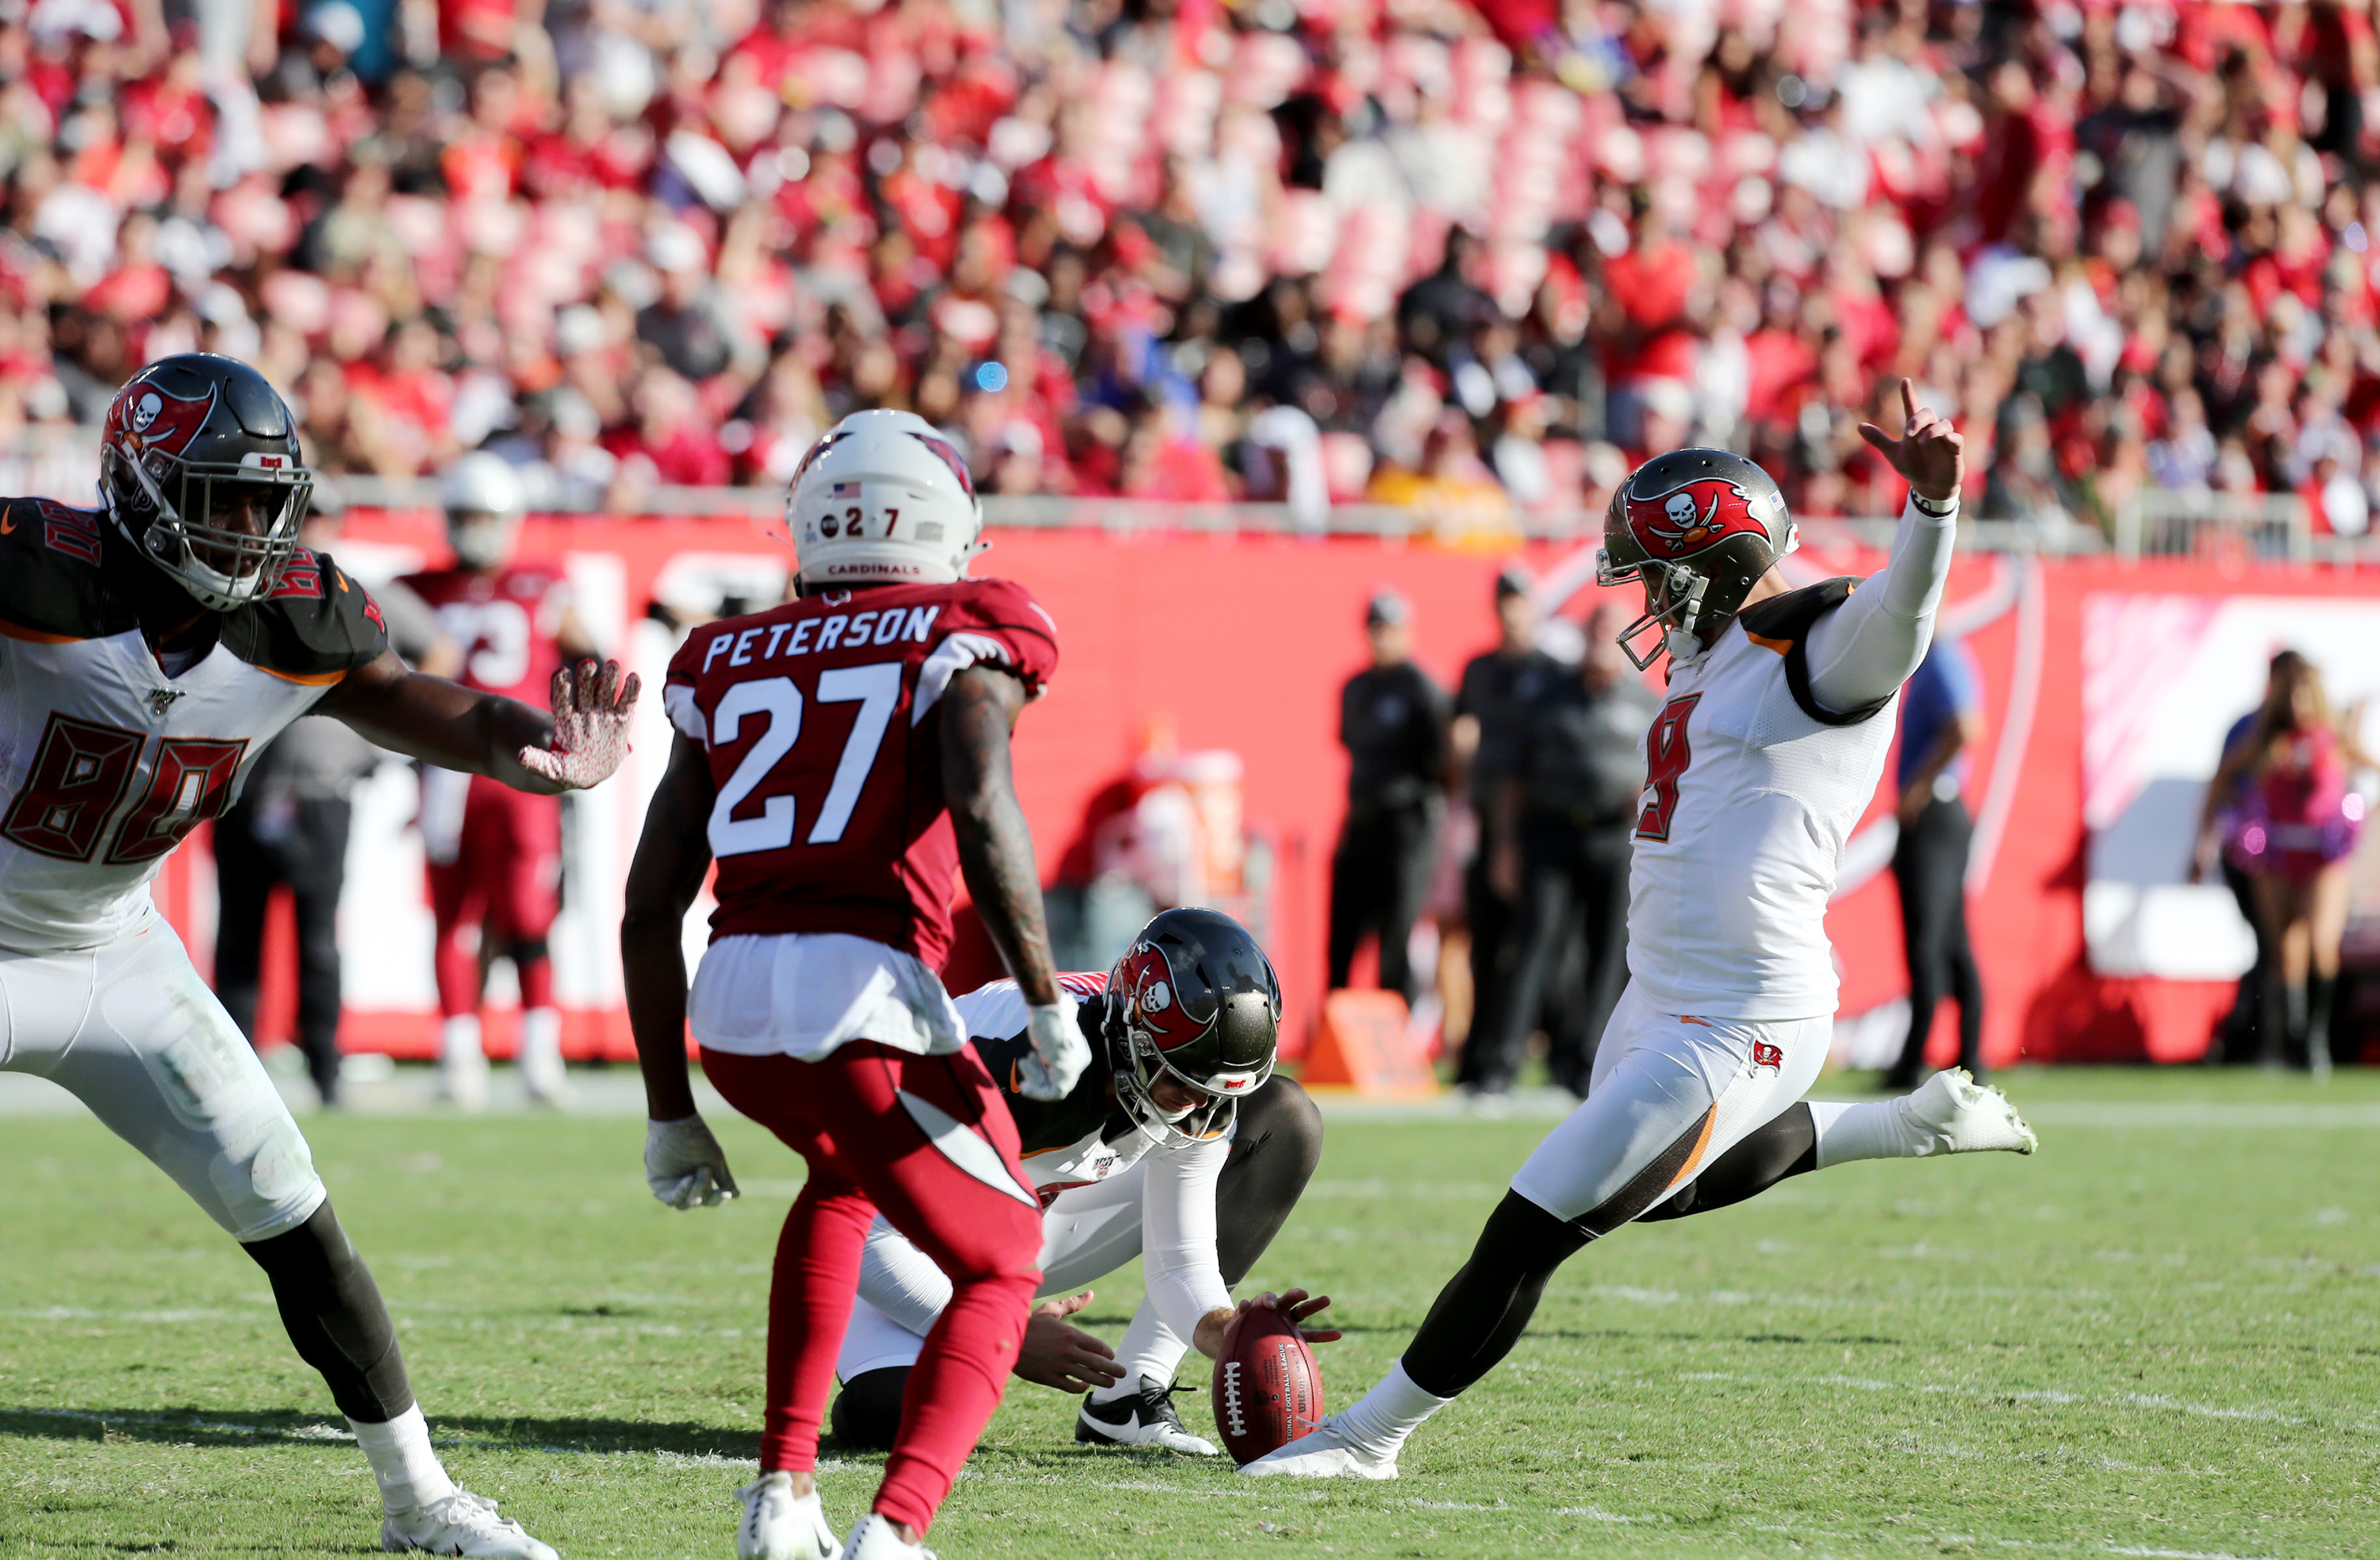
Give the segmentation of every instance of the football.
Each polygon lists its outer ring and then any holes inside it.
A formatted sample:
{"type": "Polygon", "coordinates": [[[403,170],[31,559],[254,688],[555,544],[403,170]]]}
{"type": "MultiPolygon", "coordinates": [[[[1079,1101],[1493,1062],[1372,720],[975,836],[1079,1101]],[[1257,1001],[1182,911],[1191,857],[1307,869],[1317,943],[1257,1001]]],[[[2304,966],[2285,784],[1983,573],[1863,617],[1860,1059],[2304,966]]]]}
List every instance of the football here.
{"type": "Polygon", "coordinates": [[[1322,1381],[1315,1358],[1294,1323],[1281,1312],[1260,1308],[1250,1311],[1233,1324],[1213,1369],[1212,1401],[1222,1446],[1236,1463],[1244,1465],[1311,1431],[1325,1412],[1322,1381]]]}

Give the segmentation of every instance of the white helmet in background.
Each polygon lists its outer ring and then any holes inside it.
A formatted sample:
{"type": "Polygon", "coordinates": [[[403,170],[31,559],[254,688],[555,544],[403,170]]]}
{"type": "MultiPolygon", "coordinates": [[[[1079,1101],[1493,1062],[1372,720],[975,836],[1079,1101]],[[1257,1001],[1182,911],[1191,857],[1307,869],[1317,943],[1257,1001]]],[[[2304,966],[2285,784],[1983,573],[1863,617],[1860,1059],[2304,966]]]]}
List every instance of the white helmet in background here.
{"type": "Polygon", "coordinates": [[[481,451],[465,454],[446,469],[440,481],[449,543],[459,562],[466,568],[482,571],[497,568],[510,557],[526,504],[526,489],[514,466],[496,453],[481,451]]]}
{"type": "Polygon", "coordinates": [[[787,500],[786,517],[804,584],[816,587],[840,583],[950,583],[964,576],[970,558],[980,550],[981,509],[963,456],[933,426],[913,413],[869,409],[845,417],[811,448],[795,472],[787,500]]]}

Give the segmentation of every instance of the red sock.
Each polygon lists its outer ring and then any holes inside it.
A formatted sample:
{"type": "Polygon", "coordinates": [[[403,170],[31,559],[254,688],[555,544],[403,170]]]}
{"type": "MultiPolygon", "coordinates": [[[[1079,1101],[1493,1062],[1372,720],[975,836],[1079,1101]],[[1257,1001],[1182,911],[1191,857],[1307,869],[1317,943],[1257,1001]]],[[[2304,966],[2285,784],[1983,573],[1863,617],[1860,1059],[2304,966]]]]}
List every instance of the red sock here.
{"type": "Polygon", "coordinates": [[[759,1462],[762,1471],[808,1471],[815,1469],[819,1435],[858,1281],[863,1247],[876,1210],[856,1186],[813,1160],[810,1174],[781,1232],[772,1276],[767,1349],[767,1391],[759,1462]]]}

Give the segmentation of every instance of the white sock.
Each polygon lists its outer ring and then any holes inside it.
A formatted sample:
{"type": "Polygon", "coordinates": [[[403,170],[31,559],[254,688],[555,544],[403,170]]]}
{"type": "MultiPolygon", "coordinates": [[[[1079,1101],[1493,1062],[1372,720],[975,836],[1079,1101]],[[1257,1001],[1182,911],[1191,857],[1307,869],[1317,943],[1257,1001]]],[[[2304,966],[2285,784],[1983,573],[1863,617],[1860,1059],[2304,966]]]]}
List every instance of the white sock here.
{"type": "Polygon", "coordinates": [[[1903,1113],[1902,1098],[1852,1104],[1808,1101],[1815,1134],[1815,1167],[1821,1168],[1854,1160],[1914,1156],[1917,1148],[1903,1113]]]}
{"type": "Polygon", "coordinates": [[[1380,1459],[1393,1459],[1414,1431],[1453,1398],[1435,1397],[1413,1382],[1400,1360],[1382,1381],[1351,1409],[1332,1418],[1335,1433],[1356,1448],[1380,1459]]]}
{"type": "Polygon", "coordinates": [[[374,1472],[387,1513],[395,1514],[453,1494],[455,1487],[431,1446],[425,1418],[417,1405],[384,1424],[348,1421],[374,1472]]]}
{"type": "Polygon", "coordinates": [[[1139,1392],[1143,1379],[1160,1388],[1171,1385],[1189,1346],[1163,1322],[1152,1300],[1144,1297],[1118,1347],[1117,1360],[1125,1374],[1115,1385],[1093,1389],[1090,1400],[1104,1404],[1139,1392]]]}
{"type": "Polygon", "coordinates": [[[480,1020],[474,1014],[461,1014],[443,1020],[441,1030],[440,1053],[442,1063],[451,1065],[459,1060],[483,1058],[480,1020]]]}
{"type": "Polygon", "coordinates": [[[516,1063],[524,1066],[549,1060],[558,1069],[562,1064],[560,1052],[561,1015],[556,1008],[546,1007],[528,1010],[521,1015],[516,1063]]]}

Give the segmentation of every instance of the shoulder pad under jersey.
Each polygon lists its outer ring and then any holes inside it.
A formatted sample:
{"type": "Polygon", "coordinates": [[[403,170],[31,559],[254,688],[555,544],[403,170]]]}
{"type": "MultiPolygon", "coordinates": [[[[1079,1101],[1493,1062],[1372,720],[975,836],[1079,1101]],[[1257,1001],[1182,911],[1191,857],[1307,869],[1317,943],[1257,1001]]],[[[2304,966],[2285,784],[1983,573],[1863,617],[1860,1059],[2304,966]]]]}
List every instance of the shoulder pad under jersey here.
{"type": "Polygon", "coordinates": [[[102,527],[108,523],[103,512],[78,508],[43,498],[0,499],[0,635],[55,642],[104,637],[134,629],[138,623],[128,605],[112,599],[102,585],[102,527]]]}
{"type": "Polygon", "coordinates": [[[364,587],[342,571],[327,554],[300,550],[287,566],[272,593],[227,616],[221,635],[224,645],[242,659],[275,674],[306,681],[334,682],[377,658],[388,646],[383,615],[364,587]]]}

